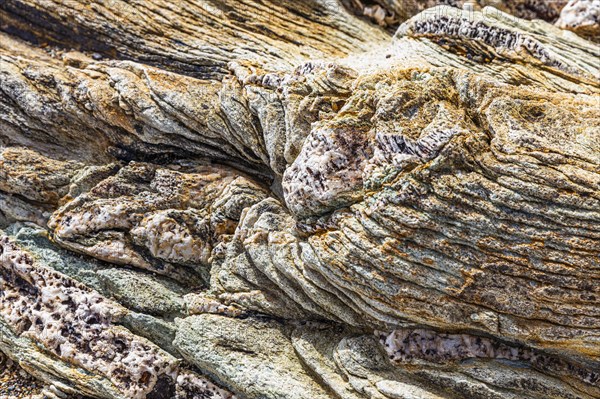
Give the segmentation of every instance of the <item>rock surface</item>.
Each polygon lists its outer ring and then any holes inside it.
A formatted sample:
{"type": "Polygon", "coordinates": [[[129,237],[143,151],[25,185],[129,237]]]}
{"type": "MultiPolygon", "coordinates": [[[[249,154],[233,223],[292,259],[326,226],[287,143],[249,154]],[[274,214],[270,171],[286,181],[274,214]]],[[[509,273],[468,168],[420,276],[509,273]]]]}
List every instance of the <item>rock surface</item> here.
{"type": "Polygon", "coordinates": [[[491,6],[520,18],[529,19],[540,19],[551,22],[557,19],[569,0],[377,0],[364,2],[360,1],[343,0],[344,4],[358,15],[363,16],[383,27],[395,28],[399,22],[403,22],[413,16],[429,8],[441,5],[448,5],[475,11],[479,11],[482,7],[491,6]]]}
{"type": "Polygon", "coordinates": [[[600,2],[592,0],[570,0],[568,4],[561,11],[560,17],[556,22],[556,26],[573,31],[582,36],[597,42],[600,41],[600,2]]]}
{"type": "Polygon", "coordinates": [[[6,398],[32,396],[39,395],[42,389],[42,388],[35,380],[16,365],[17,364],[0,353],[0,381],[0,396],[6,398]]]}
{"type": "Polygon", "coordinates": [[[600,84],[597,1],[480,0],[476,1],[253,1],[129,2],[7,0],[0,4],[0,360],[14,363],[36,380],[43,397],[222,399],[463,399],[584,399],[600,397],[600,84]]]}

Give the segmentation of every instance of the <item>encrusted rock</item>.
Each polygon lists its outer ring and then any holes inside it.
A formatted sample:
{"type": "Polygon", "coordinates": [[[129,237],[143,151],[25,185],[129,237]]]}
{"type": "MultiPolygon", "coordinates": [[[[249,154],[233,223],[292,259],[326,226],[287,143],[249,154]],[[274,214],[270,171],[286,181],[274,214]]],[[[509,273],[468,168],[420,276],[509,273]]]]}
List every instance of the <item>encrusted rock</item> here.
{"type": "Polygon", "coordinates": [[[265,197],[265,191],[251,181],[228,170],[208,167],[193,168],[192,173],[184,173],[147,164],[131,163],[113,176],[99,183],[88,192],[81,195],[55,212],[48,225],[52,229],[55,239],[64,247],[94,256],[100,259],[118,264],[129,265],[188,280],[193,282],[196,269],[208,265],[213,247],[225,236],[233,233],[243,208],[265,197]]]}
{"type": "Polygon", "coordinates": [[[555,24],[561,28],[573,31],[579,35],[586,37],[597,42],[600,41],[600,2],[592,0],[570,0],[568,4],[561,11],[560,17],[555,24]]]}
{"type": "Polygon", "coordinates": [[[180,367],[177,359],[148,340],[133,333],[119,324],[124,322],[129,313],[125,308],[66,276],[47,267],[13,242],[7,235],[1,235],[0,240],[0,316],[0,349],[19,361],[24,368],[45,381],[56,384],[58,389],[67,393],[81,392],[95,397],[114,398],[174,397],[176,393],[182,398],[194,397],[194,395],[211,395],[216,399],[229,399],[233,397],[231,393],[218,387],[204,377],[197,376],[180,367]]]}

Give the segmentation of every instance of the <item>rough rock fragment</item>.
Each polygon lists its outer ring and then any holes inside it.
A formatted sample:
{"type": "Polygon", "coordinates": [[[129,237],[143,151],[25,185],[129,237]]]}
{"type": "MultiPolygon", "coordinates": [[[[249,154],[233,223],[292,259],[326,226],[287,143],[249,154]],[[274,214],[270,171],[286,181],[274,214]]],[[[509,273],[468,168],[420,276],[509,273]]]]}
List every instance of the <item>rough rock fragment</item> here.
{"type": "Polygon", "coordinates": [[[474,359],[451,364],[435,362],[415,361],[409,363],[399,362],[391,365],[382,353],[382,349],[377,343],[375,337],[363,335],[343,338],[335,350],[334,355],[336,364],[354,387],[372,398],[441,398],[454,397],[470,399],[481,399],[562,398],[595,398],[595,388],[589,385],[581,391],[581,386],[574,386],[569,382],[564,382],[546,374],[533,370],[524,363],[495,360],[474,359]]]}
{"type": "Polygon", "coordinates": [[[600,41],[600,2],[592,0],[570,0],[568,4],[561,10],[560,18],[556,21],[556,25],[561,28],[573,31],[579,35],[588,38],[597,42],[600,41]]]}
{"type": "Polygon", "coordinates": [[[566,4],[568,0],[394,0],[354,1],[346,0],[342,2],[350,9],[359,15],[363,15],[381,26],[396,29],[398,24],[429,8],[441,5],[446,5],[469,10],[478,10],[486,6],[492,6],[517,17],[527,19],[540,19],[552,22],[557,19],[561,11],[566,4]]]}
{"type": "Polygon", "coordinates": [[[205,166],[194,169],[190,174],[146,164],[132,163],[120,170],[118,174],[105,180],[59,209],[51,218],[49,226],[53,231],[55,240],[62,246],[114,263],[134,266],[189,281],[193,285],[195,269],[199,272],[208,265],[213,246],[224,236],[233,233],[238,219],[244,207],[263,198],[266,194],[262,188],[246,178],[228,170],[205,166]],[[183,268],[172,266],[182,264],[183,268]]]}
{"type": "Polygon", "coordinates": [[[51,213],[62,204],[82,192],[87,190],[101,180],[115,173],[118,168],[117,164],[113,163],[99,166],[91,165],[87,166],[76,161],[63,161],[43,156],[39,153],[22,147],[8,147],[2,149],[0,153],[0,210],[6,220],[3,224],[7,225],[15,221],[29,221],[41,225],[45,225],[51,213]]]}
{"type": "Polygon", "coordinates": [[[227,72],[227,62],[239,60],[250,60],[254,64],[267,64],[281,68],[294,66],[307,59],[317,59],[327,56],[341,57],[351,52],[369,49],[372,42],[385,40],[388,35],[365,22],[355,19],[336,1],[314,1],[300,2],[292,0],[274,1],[258,4],[251,1],[221,0],[205,2],[175,3],[157,0],[141,3],[81,0],[74,4],[67,1],[9,0],[0,4],[0,15],[3,22],[3,29],[33,42],[57,44],[65,47],[94,52],[101,57],[134,60],[190,76],[220,80],[227,72]]]}
{"type": "Polygon", "coordinates": [[[0,224],[7,225],[15,221],[30,221],[45,224],[51,212],[58,206],[59,200],[69,192],[71,180],[84,165],[74,162],[62,162],[44,157],[36,152],[23,148],[15,147],[1,148],[0,157],[0,214],[4,221],[0,224]]]}
{"type": "Polygon", "coordinates": [[[73,162],[63,162],[43,157],[33,151],[23,148],[5,148],[0,155],[0,190],[7,193],[19,195],[29,200],[53,205],[57,205],[60,199],[67,194],[72,179],[79,169],[83,169],[83,165],[73,162]]]}
{"type": "Polygon", "coordinates": [[[382,334],[381,338],[387,353],[393,361],[400,363],[410,363],[421,360],[438,364],[463,361],[467,359],[499,359],[514,363],[520,363],[522,367],[530,368],[552,377],[547,379],[539,376],[541,392],[534,392],[539,395],[546,389],[556,396],[560,391],[556,385],[565,385],[571,396],[583,395],[594,397],[600,394],[597,383],[600,379],[597,364],[581,364],[537,351],[522,347],[510,345],[484,337],[473,336],[468,334],[441,334],[434,331],[417,329],[413,330],[406,329],[393,331],[388,335],[382,334]],[[552,384],[553,379],[563,380],[564,384],[552,384]]]}
{"type": "Polygon", "coordinates": [[[47,265],[109,298],[115,299],[130,310],[168,318],[172,318],[185,312],[184,295],[188,293],[187,289],[168,278],[150,274],[140,270],[127,270],[61,249],[55,244],[50,241],[48,231],[39,226],[17,223],[6,228],[5,232],[19,245],[28,250],[32,256],[47,265]]]}
{"type": "Polygon", "coordinates": [[[103,398],[124,398],[121,394],[105,376],[89,372],[51,354],[39,347],[36,342],[28,338],[16,335],[8,324],[0,319],[0,348],[7,353],[29,373],[40,380],[52,385],[60,392],[73,395],[80,394],[103,398]]]}
{"type": "Polygon", "coordinates": [[[83,160],[88,163],[109,162],[116,158],[130,161],[133,157],[150,156],[154,159],[169,158],[168,154],[194,153],[220,159],[247,158],[249,164],[261,162],[242,142],[238,143],[233,135],[228,141],[218,137],[228,132],[227,122],[219,108],[218,93],[221,88],[221,83],[184,77],[154,68],[130,62],[108,61],[102,62],[87,58],[72,64],[71,53],[53,56],[3,34],[0,42],[2,99],[3,109],[0,120],[4,130],[0,135],[8,144],[29,146],[47,156],[53,157],[57,155],[83,160]],[[15,102],[19,107],[11,107],[15,102]]]}
{"type": "Polygon", "coordinates": [[[550,22],[552,22],[558,18],[562,9],[566,5],[568,0],[477,0],[483,6],[492,6],[517,17],[530,20],[537,19],[541,19],[550,22]]]}
{"type": "Polygon", "coordinates": [[[598,89],[598,65],[591,60],[598,55],[598,48],[588,41],[573,37],[564,37],[561,31],[548,24],[537,21],[530,22],[517,19],[490,7],[474,13],[444,6],[427,10],[404,23],[397,31],[395,37],[400,38],[407,36],[417,38],[425,38],[450,52],[465,58],[464,62],[468,67],[472,62],[482,65],[509,62],[516,65],[507,66],[507,71],[524,63],[533,66],[528,70],[539,69],[544,75],[548,71],[547,79],[554,75],[560,77],[566,74],[576,76],[580,83],[587,83],[598,89]]]}
{"type": "Polygon", "coordinates": [[[444,74],[415,74],[408,79],[399,78],[397,82],[389,81],[390,87],[375,94],[366,82],[354,92],[338,116],[320,125],[315,125],[301,152],[284,176],[283,185],[286,202],[291,211],[299,217],[318,215],[359,201],[366,195],[363,187],[370,190],[372,183],[363,180],[372,174],[385,174],[387,164],[397,169],[405,169],[407,165],[422,164],[434,158],[453,137],[472,129],[463,111],[451,103],[457,99],[456,91],[443,92],[439,88],[453,85],[444,74]]]}
{"type": "Polygon", "coordinates": [[[269,158],[269,165],[274,173],[281,176],[298,154],[311,127],[312,123],[333,117],[343,106],[347,97],[351,91],[351,84],[356,77],[356,73],[353,69],[332,63],[314,61],[301,64],[291,73],[262,73],[234,64],[233,70],[238,78],[244,85],[244,93],[248,100],[248,107],[258,118],[262,132],[265,149],[269,158]]]}
{"type": "Polygon", "coordinates": [[[177,362],[174,358],[142,338],[134,336],[127,330],[112,323],[124,315],[126,311],[117,304],[110,302],[96,293],[58,273],[36,264],[27,253],[13,244],[7,237],[3,236],[0,243],[2,255],[0,311],[4,320],[17,335],[30,338],[37,341],[53,354],[91,372],[104,376],[114,385],[111,390],[117,389],[132,398],[143,398],[163,375],[171,377],[175,370],[177,362]]]}

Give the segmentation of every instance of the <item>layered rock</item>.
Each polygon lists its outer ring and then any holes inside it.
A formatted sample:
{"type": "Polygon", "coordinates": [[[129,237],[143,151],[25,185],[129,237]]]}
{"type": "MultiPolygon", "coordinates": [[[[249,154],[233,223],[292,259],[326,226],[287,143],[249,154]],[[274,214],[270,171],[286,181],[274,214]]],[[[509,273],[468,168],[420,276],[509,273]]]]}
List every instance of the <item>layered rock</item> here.
{"type": "Polygon", "coordinates": [[[134,335],[127,329],[119,325],[119,321],[125,318],[128,312],[125,308],[62,274],[47,267],[13,242],[8,236],[3,235],[0,242],[0,251],[2,255],[0,310],[2,317],[0,328],[2,332],[0,344],[3,351],[7,352],[34,375],[54,384],[66,393],[83,393],[90,396],[112,398],[173,397],[177,390],[189,390],[191,394],[219,392],[217,397],[230,398],[230,394],[221,390],[205,379],[196,376],[196,384],[178,383],[189,378],[190,372],[181,370],[177,359],[142,337],[134,335]]]}
{"type": "Polygon", "coordinates": [[[308,58],[320,58],[324,56],[343,56],[360,49],[367,50],[371,41],[384,40],[385,34],[366,23],[353,18],[336,2],[320,2],[272,1],[260,4],[251,1],[239,2],[230,0],[205,2],[173,3],[162,1],[135,3],[124,1],[84,1],[73,3],[66,1],[10,1],[2,2],[0,7],[4,30],[38,44],[57,44],[64,47],[93,52],[101,57],[133,60],[162,67],[186,75],[202,78],[220,78],[227,74],[227,63],[238,59],[289,67],[308,58]]]}
{"type": "Polygon", "coordinates": [[[233,233],[238,219],[244,208],[267,196],[262,188],[242,176],[220,168],[202,167],[194,168],[194,173],[183,173],[146,164],[132,163],[120,169],[116,175],[105,180],[55,212],[47,225],[53,230],[55,240],[64,247],[113,263],[128,265],[177,278],[193,286],[195,279],[193,273],[201,274],[201,269],[209,266],[212,248],[233,233]],[[178,264],[189,268],[176,268],[178,264]]]}
{"type": "Polygon", "coordinates": [[[555,25],[516,18],[556,20],[565,2],[503,1],[496,10],[483,1],[460,9],[445,6],[425,9],[441,2],[354,2],[364,15],[388,28],[403,22],[394,34],[352,15],[342,2],[193,2],[189,4],[112,2],[8,1],[2,4],[0,93],[0,350],[56,393],[105,398],[432,398],[592,398],[600,396],[600,128],[598,46],[563,27],[593,38],[593,5],[567,5],[555,25]]]}

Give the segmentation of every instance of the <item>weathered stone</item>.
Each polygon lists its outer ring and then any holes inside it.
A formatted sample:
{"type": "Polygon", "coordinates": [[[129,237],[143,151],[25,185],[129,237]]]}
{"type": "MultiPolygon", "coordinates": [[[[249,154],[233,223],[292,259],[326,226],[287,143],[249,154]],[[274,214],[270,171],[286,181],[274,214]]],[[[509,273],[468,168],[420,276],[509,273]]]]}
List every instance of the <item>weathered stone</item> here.
{"type": "Polygon", "coordinates": [[[234,0],[221,0],[209,2],[173,3],[157,0],[147,3],[141,3],[82,0],[75,4],[60,0],[51,2],[10,0],[1,3],[0,12],[4,30],[38,44],[49,43],[91,52],[102,57],[117,59],[130,59],[164,68],[181,74],[202,78],[221,78],[227,74],[227,62],[237,60],[250,61],[257,64],[279,65],[286,68],[307,59],[329,56],[339,57],[355,51],[368,49],[372,43],[386,38],[385,34],[376,28],[349,15],[337,1],[318,1],[298,2],[293,0],[271,1],[260,5],[252,2],[240,3],[234,0]]]}
{"type": "Polygon", "coordinates": [[[178,330],[174,344],[186,359],[198,366],[238,392],[249,398],[282,399],[295,399],[310,398],[319,399],[330,398],[329,394],[313,379],[296,356],[289,337],[292,329],[275,321],[266,321],[258,319],[237,320],[215,315],[200,315],[177,320],[178,330]]]}
{"type": "Polygon", "coordinates": [[[47,266],[42,260],[36,259],[3,233],[0,239],[0,351],[7,353],[35,376],[67,393],[83,393],[94,397],[115,398],[172,397],[179,388],[182,395],[205,394],[221,399],[228,399],[232,397],[230,393],[217,387],[203,377],[195,377],[196,383],[187,382],[189,371],[180,368],[178,360],[148,340],[133,333],[120,325],[133,317],[124,307],[47,266]]]}
{"type": "Polygon", "coordinates": [[[244,207],[266,196],[263,190],[251,181],[226,170],[200,166],[191,173],[184,173],[147,164],[132,163],[118,171],[117,175],[110,177],[55,212],[48,225],[53,231],[55,240],[63,246],[113,263],[129,265],[167,275],[193,284],[202,272],[202,266],[208,266],[213,246],[224,236],[233,233],[238,219],[244,207]]]}
{"type": "Polygon", "coordinates": [[[585,399],[598,397],[600,358],[600,87],[596,37],[596,1],[478,0],[411,0],[211,1],[169,2],[7,0],[0,4],[0,237],[0,350],[44,384],[47,397],[81,394],[99,398],[448,399],[585,399]]]}
{"type": "Polygon", "coordinates": [[[600,41],[600,2],[592,0],[570,0],[568,4],[561,10],[560,18],[556,21],[556,25],[563,29],[567,29],[573,31],[579,35],[586,37],[597,42],[600,41]]]}
{"type": "Polygon", "coordinates": [[[368,1],[364,3],[359,1],[343,0],[344,4],[358,15],[362,15],[381,26],[389,29],[397,27],[398,23],[403,22],[413,16],[429,8],[441,5],[447,5],[478,12],[484,6],[492,6],[517,17],[527,19],[541,19],[551,22],[557,19],[561,11],[566,4],[568,0],[380,0],[368,1]]]}

